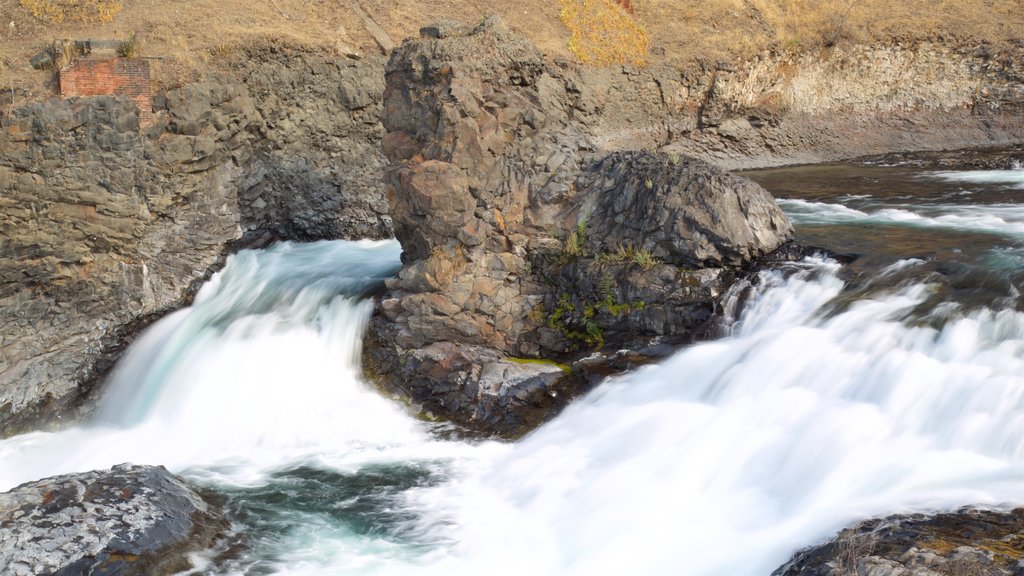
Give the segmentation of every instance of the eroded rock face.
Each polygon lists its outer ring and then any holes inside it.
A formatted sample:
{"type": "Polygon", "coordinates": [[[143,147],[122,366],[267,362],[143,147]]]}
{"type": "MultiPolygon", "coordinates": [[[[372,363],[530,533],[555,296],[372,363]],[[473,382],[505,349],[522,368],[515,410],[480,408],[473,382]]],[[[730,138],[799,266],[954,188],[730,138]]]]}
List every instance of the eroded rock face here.
{"type": "Polygon", "coordinates": [[[756,184],[719,171],[698,161],[648,153],[617,154],[601,159],[576,117],[580,114],[576,71],[548,64],[535,48],[491,18],[474,28],[450,22],[422,29],[420,40],[408,41],[393,53],[386,75],[384,149],[390,162],[386,180],[395,233],[403,247],[403,268],[388,288],[369,330],[366,369],[384,388],[417,404],[423,410],[488,433],[517,434],[538,421],[578,390],[579,378],[552,364],[518,362],[517,357],[570,359],[579,352],[611,346],[645,347],[656,343],[685,341],[713,312],[715,298],[727,288],[735,270],[780,247],[793,230],[770,196],[756,184]],[[649,256],[649,263],[605,257],[623,245],[649,256]]]}
{"type": "Polygon", "coordinates": [[[11,576],[50,574],[132,575],[151,576],[175,573],[190,568],[187,553],[208,548],[228,527],[223,515],[163,467],[126,465],[108,470],[58,476],[24,484],[0,495],[0,566],[11,576]]]}
{"type": "Polygon", "coordinates": [[[949,575],[1016,576],[1024,572],[1024,507],[1008,512],[971,509],[931,516],[921,515],[902,515],[866,521],[843,531],[827,543],[798,552],[786,565],[774,571],[772,576],[832,576],[838,574],[858,574],[874,576],[945,576],[949,575]]]}
{"type": "Polygon", "coordinates": [[[265,132],[246,167],[240,202],[243,228],[271,230],[278,237],[298,240],[375,238],[380,239],[393,237],[383,187],[383,173],[386,162],[380,146],[384,133],[381,121],[385,58],[375,55],[357,61],[278,48],[271,46],[253,47],[234,70],[240,84],[244,85],[265,122],[265,132]]]}
{"type": "Polygon", "coordinates": [[[228,72],[160,95],[154,101],[156,123],[141,132],[133,103],[115,96],[50,101],[0,113],[0,437],[75,419],[100,379],[135,333],[160,315],[187,302],[192,288],[223,262],[226,253],[257,240],[390,237],[391,229],[383,187],[382,127],[380,123],[383,60],[347,60],[265,47],[228,72]]]}
{"type": "Polygon", "coordinates": [[[5,217],[0,232],[0,398],[0,436],[28,427],[78,405],[99,373],[107,354],[117,350],[120,328],[182,300],[192,282],[202,277],[219,260],[226,245],[241,236],[237,203],[239,166],[231,159],[255,139],[262,121],[248,97],[229,86],[206,84],[190,87],[191,95],[168,94],[170,132],[157,139],[148,139],[139,132],[137,111],[130,100],[111,97],[56,100],[23,108],[4,120],[0,135],[0,206],[5,217]],[[214,112],[215,103],[221,111],[230,106],[232,114],[214,112]]]}

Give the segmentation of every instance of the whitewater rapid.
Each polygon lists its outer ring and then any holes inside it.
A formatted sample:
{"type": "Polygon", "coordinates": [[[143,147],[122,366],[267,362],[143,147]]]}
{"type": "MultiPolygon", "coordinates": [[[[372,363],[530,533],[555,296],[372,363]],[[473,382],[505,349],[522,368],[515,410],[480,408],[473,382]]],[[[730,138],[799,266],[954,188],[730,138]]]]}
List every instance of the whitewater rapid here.
{"type": "MultiPolygon", "coordinates": [[[[949,510],[965,505],[1004,507],[1024,504],[1024,313],[1012,308],[961,307],[953,302],[920,311],[941,287],[922,278],[897,283],[858,299],[845,298],[839,263],[815,258],[762,274],[725,307],[743,310],[729,337],[685,348],[664,362],[604,383],[541,428],[515,443],[453,440],[371,389],[358,372],[361,336],[372,307],[364,296],[398,268],[399,248],[396,242],[322,242],[235,254],[198,296],[194,305],[160,320],[134,344],[113,374],[95,420],[85,427],[57,433],[32,433],[0,441],[0,491],[39,477],[124,463],[160,464],[224,495],[238,531],[249,534],[250,548],[226,560],[213,553],[197,559],[200,574],[475,574],[765,576],[804,546],[818,542],[857,519],[903,512],[949,510]]],[[[903,260],[878,273],[883,278],[920,266],[921,260],[903,260]]],[[[1018,216],[999,213],[1004,223],[1018,216]]]]}

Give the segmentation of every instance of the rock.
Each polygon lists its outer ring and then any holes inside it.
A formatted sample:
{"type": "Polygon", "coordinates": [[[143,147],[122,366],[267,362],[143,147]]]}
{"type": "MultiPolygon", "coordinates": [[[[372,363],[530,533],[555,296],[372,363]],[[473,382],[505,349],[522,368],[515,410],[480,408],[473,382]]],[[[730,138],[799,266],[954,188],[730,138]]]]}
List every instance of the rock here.
{"type": "Polygon", "coordinates": [[[268,46],[252,46],[230,73],[212,73],[204,80],[155,96],[155,123],[141,133],[135,107],[129,100],[108,96],[49,101],[5,110],[0,122],[0,335],[0,436],[74,421],[86,412],[103,376],[136,332],[164,313],[187,303],[194,288],[222,263],[244,235],[303,240],[392,236],[383,184],[382,127],[380,123],[383,58],[335,59],[268,46]]]}
{"type": "Polygon", "coordinates": [[[793,228],[770,194],[754,182],[722,171],[699,160],[685,157],[628,152],[610,154],[585,170],[576,187],[585,197],[579,210],[578,223],[585,226],[587,244],[593,253],[613,251],[618,243],[649,252],[654,257],[678,266],[690,267],[742,265],[777,249],[793,235],[793,228]]]}
{"type": "Polygon", "coordinates": [[[410,40],[394,51],[387,67],[384,110],[387,195],[397,238],[403,246],[403,265],[370,325],[364,357],[367,371],[385,391],[410,401],[423,411],[463,425],[478,433],[515,436],[551,416],[589,380],[569,371],[523,367],[518,358],[571,360],[579,354],[612,346],[635,348],[691,341],[715,311],[715,299],[726,290],[738,271],[783,244],[793,230],[770,196],[757,185],[690,158],[678,163],[663,155],[637,152],[600,157],[577,116],[576,73],[550,65],[534,47],[492,18],[475,27],[446,23],[424,28],[419,40],[410,40]],[[644,263],[610,257],[613,249],[627,247],[648,257],[644,263]]]}
{"type": "Polygon", "coordinates": [[[381,239],[393,237],[383,183],[385,159],[380,146],[384,133],[381,122],[384,58],[372,55],[357,61],[347,58],[332,58],[321,54],[297,52],[271,44],[251,47],[234,64],[236,79],[245,87],[266,124],[264,137],[256,144],[251,160],[244,166],[245,180],[239,199],[243,228],[272,230],[277,237],[299,240],[372,238],[381,239]]]}
{"type": "MultiPolygon", "coordinates": [[[[203,136],[169,133],[154,141],[140,134],[135,104],[125,98],[97,97],[45,102],[15,110],[0,132],[0,206],[5,222],[0,228],[0,340],[0,435],[5,435],[69,415],[84,399],[129,335],[123,329],[141,318],[153,318],[185,298],[191,286],[222,258],[225,247],[240,236],[237,207],[237,167],[231,159],[232,145],[241,150],[254,140],[261,121],[252,108],[240,107],[237,115],[224,116],[221,131],[210,127],[203,136]]],[[[236,102],[242,95],[212,86],[205,87],[206,101],[236,102]]],[[[204,114],[196,103],[187,114],[173,104],[169,114],[179,118],[204,114]]]]}
{"type": "Polygon", "coordinates": [[[866,521],[842,531],[827,543],[800,551],[786,564],[773,572],[771,576],[832,576],[836,574],[857,574],[865,576],[939,576],[951,575],[1016,576],[1024,572],[1024,507],[1007,512],[966,508],[956,512],[932,515],[900,515],[866,521]]]}
{"type": "Polygon", "coordinates": [[[229,526],[222,514],[163,467],[124,465],[108,470],[58,476],[24,484],[0,495],[0,565],[4,566],[4,573],[12,576],[44,574],[136,575],[149,576],[175,573],[190,568],[188,553],[208,548],[229,526]]]}

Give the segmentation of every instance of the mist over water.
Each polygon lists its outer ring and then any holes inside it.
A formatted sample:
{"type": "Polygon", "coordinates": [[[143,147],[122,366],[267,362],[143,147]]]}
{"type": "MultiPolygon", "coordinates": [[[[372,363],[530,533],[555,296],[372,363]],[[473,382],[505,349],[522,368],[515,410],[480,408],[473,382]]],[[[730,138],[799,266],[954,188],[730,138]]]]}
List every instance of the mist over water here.
{"type": "Polygon", "coordinates": [[[852,268],[827,259],[810,259],[765,272],[731,292],[722,306],[739,314],[728,338],[685,348],[664,362],[606,382],[518,443],[448,440],[364,383],[358,370],[361,335],[372,308],[364,295],[399,266],[396,242],[282,244],[265,251],[240,253],[202,290],[193,306],[162,319],[134,344],[113,374],[96,421],[80,429],[57,433],[33,433],[0,441],[0,490],[44,476],[122,463],[159,464],[223,495],[236,530],[250,538],[246,549],[210,551],[196,571],[211,574],[480,574],[581,575],[606,574],[767,575],[796,551],[863,517],[913,511],[950,510],[966,504],[1002,507],[1024,504],[1024,316],[1013,293],[1019,268],[994,265],[1024,249],[1022,206],[1001,181],[958,179],[917,171],[910,180],[925,188],[899,191],[846,186],[838,192],[777,193],[806,241],[860,255],[857,282],[846,278],[852,268]]]}

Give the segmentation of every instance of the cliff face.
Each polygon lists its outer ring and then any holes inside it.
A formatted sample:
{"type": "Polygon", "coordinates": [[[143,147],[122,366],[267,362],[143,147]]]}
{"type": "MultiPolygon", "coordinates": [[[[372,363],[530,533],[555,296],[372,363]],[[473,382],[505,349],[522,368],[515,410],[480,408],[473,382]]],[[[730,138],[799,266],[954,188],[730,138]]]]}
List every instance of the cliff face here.
{"type": "Polygon", "coordinates": [[[230,158],[252,142],[261,121],[249,98],[220,86],[204,85],[189,88],[190,114],[207,113],[202,125],[213,125],[213,103],[235,107],[237,115],[217,118],[218,131],[190,130],[185,112],[177,106],[187,95],[170,93],[168,115],[182,125],[182,133],[172,134],[158,141],[145,139],[139,132],[136,108],[129,100],[108,97],[49,102],[19,110],[16,116],[5,120],[0,137],[0,183],[5,219],[0,238],[4,248],[0,264],[0,318],[3,330],[0,358],[0,431],[10,433],[76,406],[89,387],[79,385],[93,381],[106,366],[103,357],[117,348],[118,330],[137,318],[157,312],[181,300],[191,282],[202,277],[219,258],[225,245],[241,236],[237,206],[237,166],[230,158]]]}
{"type": "MultiPolygon", "coordinates": [[[[426,91],[385,92],[383,57],[350,60],[260,44],[204,81],[156,96],[156,124],[140,134],[136,112],[128,101],[109,97],[55,101],[2,111],[0,132],[0,435],[28,429],[73,413],[136,330],[160,314],[187,301],[189,287],[216,266],[240,237],[310,239],[390,236],[392,208],[404,215],[394,231],[406,246],[410,265],[394,288],[417,296],[403,303],[422,312],[411,325],[393,301],[385,312],[411,347],[462,338],[506,354],[563,353],[566,332],[580,335],[596,322],[609,346],[639,325],[654,333],[683,334],[712,312],[705,302],[725,284],[718,276],[688,282],[665,269],[651,285],[673,305],[584,321],[581,315],[612,292],[614,302],[655,301],[646,288],[609,290],[610,280],[586,264],[552,272],[552,283],[578,288],[568,327],[537,326],[521,319],[539,306],[551,312],[559,307],[527,272],[547,265],[528,254],[559,254],[570,230],[583,222],[591,255],[612,251],[630,232],[610,218],[620,207],[580,203],[579,191],[601,187],[625,195],[645,191],[647,178],[631,180],[592,166],[609,151],[661,149],[665,157],[621,158],[647,167],[689,154],[728,169],[827,160],[885,152],[1024,142],[1024,47],[995,52],[982,45],[936,44],[836,47],[820,53],[767,55],[736,68],[675,69],[667,65],[581,69],[566,61],[551,61],[521,38],[501,49],[482,44],[476,61],[466,57],[458,70],[431,67],[431,56],[390,69],[426,91]],[[489,273],[467,274],[462,253],[486,248],[489,261],[469,260],[489,273]],[[383,188],[388,161],[401,166],[389,174],[391,189],[419,192],[387,202],[383,188]],[[459,298],[458,310],[449,310],[432,296],[444,284],[459,298]],[[492,290],[507,296],[499,300],[478,296],[492,290]],[[458,243],[436,242],[454,233],[458,243]]],[[[679,263],[739,262],[758,250],[705,246],[679,263]]],[[[438,45],[473,28],[444,24],[427,32],[438,45]]],[[[671,240],[632,245],[669,260],[671,240]]],[[[640,286],[630,273],[615,271],[616,286],[640,286]]]]}
{"type": "Polygon", "coordinates": [[[598,146],[611,149],[661,147],[667,150],[696,155],[730,170],[786,164],[822,162],[899,150],[934,150],[1010,144],[1024,140],[1021,112],[1024,101],[1024,46],[996,52],[981,44],[918,44],[911,45],[851,46],[798,54],[767,54],[738,68],[708,68],[698,73],[682,73],[663,65],[642,69],[584,70],[581,98],[594,113],[588,122],[598,146]]]}
{"type": "Polygon", "coordinates": [[[358,67],[312,55],[273,53],[232,73],[165,93],[157,102],[156,124],[140,132],[137,108],[128,98],[104,97],[56,100],[20,108],[0,120],[0,327],[0,436],[57,423],[54,419],[73,415],[131,337],[155,317],[188,301],[192,284],[203,279],[243,237],[310,239],[348,237],[389,237],[391,233],[381,186],[383,157],[379,150],[381,76],[371,72],[383,66],[383,61],[362,61],[358,67]]]}

